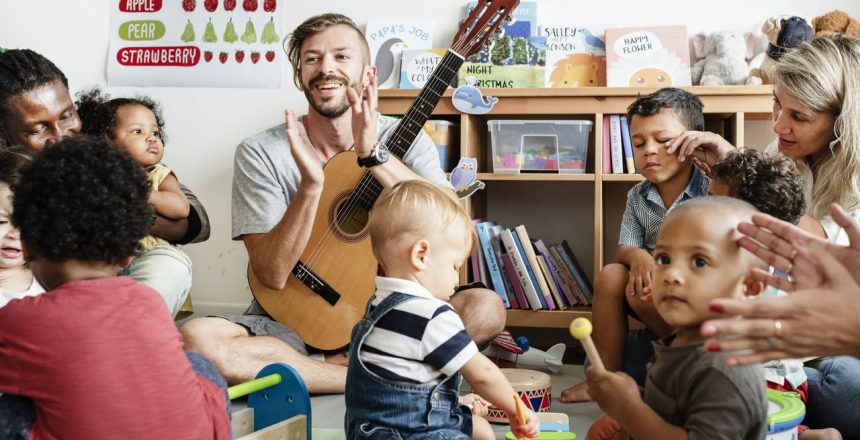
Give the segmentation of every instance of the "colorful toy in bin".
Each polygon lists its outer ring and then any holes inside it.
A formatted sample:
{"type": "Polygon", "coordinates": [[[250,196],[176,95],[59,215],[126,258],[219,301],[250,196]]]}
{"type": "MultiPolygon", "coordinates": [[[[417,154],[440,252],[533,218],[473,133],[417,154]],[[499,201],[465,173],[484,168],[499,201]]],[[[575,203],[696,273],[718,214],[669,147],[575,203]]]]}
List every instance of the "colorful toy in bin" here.
{"type": "Polygon", "coordinates": [[[527,171],[565,173],[585,173],[589,138],[593,122],[585,120],[489,120],[488,125],[494,173],[518,173],[527,171]]]}
{"type": "Polygon", "coordinates": [[[769,403],[767,424],[768,430],[767,440],[797,440],[797,427],[803,420],[805,416],[805,406],[802,401],[799,394],[795,392],[782,392],[770,389],[767,389],[768,405],[769,403]]]}

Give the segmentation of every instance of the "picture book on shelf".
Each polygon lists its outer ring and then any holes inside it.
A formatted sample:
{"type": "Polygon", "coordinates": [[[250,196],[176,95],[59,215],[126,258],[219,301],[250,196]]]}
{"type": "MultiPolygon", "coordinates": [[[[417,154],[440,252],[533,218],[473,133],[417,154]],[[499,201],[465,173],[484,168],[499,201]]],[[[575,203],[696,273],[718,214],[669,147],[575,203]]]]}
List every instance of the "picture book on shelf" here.
{"type": "MultiPolygon", "coordinates": [[[[407,49],[403,50],[400,74],[400,80],[399,84],[401,89],[419,89],[423,87],[430,78],[431,75],[442,60],[448,49],[433,49],[407,49]]],[[[457,87],[456,83],[451,86],[457,87]]]]}
{"type": "Polygon", "coordinates": [[[368,43],[372,63],[377,69],[379,89],[397,88],[400,82],[402,53],[405,49],[432,49],[434,22],[429,20],[407,20],[368,20],[365,30],[365,37],[368,43]]]}
{"type": "Polygon", "coordinates": [[[490,277],[490,283],[484,283],[489,287],[498,293],[506,308],[510,308],[510,304],[502,278],[501,272],[496,255],[492,245],[492,232],[493,222],[483,222],[476,225],[476,228],[480,247],[484,257],[490,277]]]}
{"type": "Polygon", "coordinates": [[[623,87],[674,87],[691,85],[691,75],[686,25],[673,26],[628,27],[624,28],[607,28],[605,32],[607,71],[607,85],[623,87]]]}
{"type": "MultiPolygon", "coordinates": [[[[466,85],[466,77],[473,77],[477,80],[473,85],[480,88],[544,87],[544,66],[546,62],[546,38],[536,34],[537,2],[531,1],[521,1],[511,15],[513,22],[502,24],[503,35],[490,37],[478,53],[468,57],[458,73],[459,85],[466,85]]],[[[475,6],[477,2],[468,2],[466,9],[467,16],[475,6]]]]}
{"type": "Polygon", "coordinates": [[[542,304],[541,299],[541,295],[537,293],[536,287],[527,268],[525,258],[518,245],[516,234],[511,232],[509,229],[501,230],[500,237],[515,270],[525,296],[525,303],[533,310],[539,310],[545,308],[542,304]]]}
{"type": "Polygon", "coordinates": [[[538,34],[546,39],[546,60],[544,86],[554,88],[593,87],[606,86],[606,56],[605,45],[603,37],[604,29],[591,26],[587,27],[559,24],[540,24],[538,34]]]}

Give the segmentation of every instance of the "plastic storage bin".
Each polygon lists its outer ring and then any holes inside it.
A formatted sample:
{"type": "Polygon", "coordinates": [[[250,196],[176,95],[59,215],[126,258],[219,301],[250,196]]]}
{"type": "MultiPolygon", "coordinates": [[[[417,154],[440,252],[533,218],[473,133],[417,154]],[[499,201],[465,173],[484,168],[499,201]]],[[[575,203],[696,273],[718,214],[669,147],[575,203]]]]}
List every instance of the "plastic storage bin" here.
{"type": "Polygon", "coordinates": [[[459,128],[458,124],[445,120],[429,120],[425,123],[424,128],[436,145],[441,167],[445,172],[450,172],[456,164],[453,162],[457,155],[451,153],[458,150],[459,146],[459,128]]]}
{"type": "Polygon", "coordinates": [[[538,171],[565,173],[585,173],[588,144],[593,122],[586,120],[489,120],[488,124],[494,173],[514,173],[538,171]]]}

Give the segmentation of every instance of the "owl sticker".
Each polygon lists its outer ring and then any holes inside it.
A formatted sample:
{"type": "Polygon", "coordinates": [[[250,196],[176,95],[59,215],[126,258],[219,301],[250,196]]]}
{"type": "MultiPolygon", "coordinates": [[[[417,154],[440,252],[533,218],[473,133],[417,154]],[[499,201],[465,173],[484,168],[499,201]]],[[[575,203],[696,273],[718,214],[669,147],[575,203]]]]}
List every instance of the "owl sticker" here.
{"type": "Polygon", "coordinates": [[[467,198],[477,191],[485,188],[485,183],[477,179],[477,160],[474,158],[462,157],[456,166],[452,171],[450,175],[450,181],[456,192],[459,198],[467,198]]]}

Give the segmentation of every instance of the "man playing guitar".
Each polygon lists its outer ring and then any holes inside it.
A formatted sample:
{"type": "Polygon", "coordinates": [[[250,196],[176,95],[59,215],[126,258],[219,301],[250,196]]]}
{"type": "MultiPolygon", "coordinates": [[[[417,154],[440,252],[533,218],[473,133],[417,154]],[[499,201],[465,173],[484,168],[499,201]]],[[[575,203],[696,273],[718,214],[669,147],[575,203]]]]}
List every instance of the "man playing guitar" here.
{"type": "MultiPolygon", "coordinates": [[[[250,272],[267,289],[283,289],[308,243],[324,184],[323,164],[338,153],[353,149],[362,165],[385,187],[410,178],[426,180],[448,189],[453,199],[455,194],[440,167],[434,144],[426,133],[421,132],[402,161],[393,155],[389,157],[379,139],[385,139],[398,123],[396,119],[377,114],[376,68],[371,66],[368,45],[362,33],[348,17],[336,14],[324,14],[305,20],[291,35],[286,49],[294,70],[294,80],[309,102],[308,114],[300,118],[288,109],[285,125],[276,126],[244,140],[236,149],[232,200],[233,240],[243,240],[249,256],[250,272]]],[[[230,384],[251,380],[266,364],[284,361],[297,369],[311,393],[342,393],[345,387],[346,361],[344,354],[310,357],[305,345],[290,327],[273,320],[255,300],[243,316],[195,318],[181,328],[187,350],[201,353],[213,362],[230,384]]],[[[469,288],[460,291],[449,301],[461,317],[469,334],[480,347],[502,330],[505,320],[504,308],[497,294],[485,288],[469,288]]]]}

